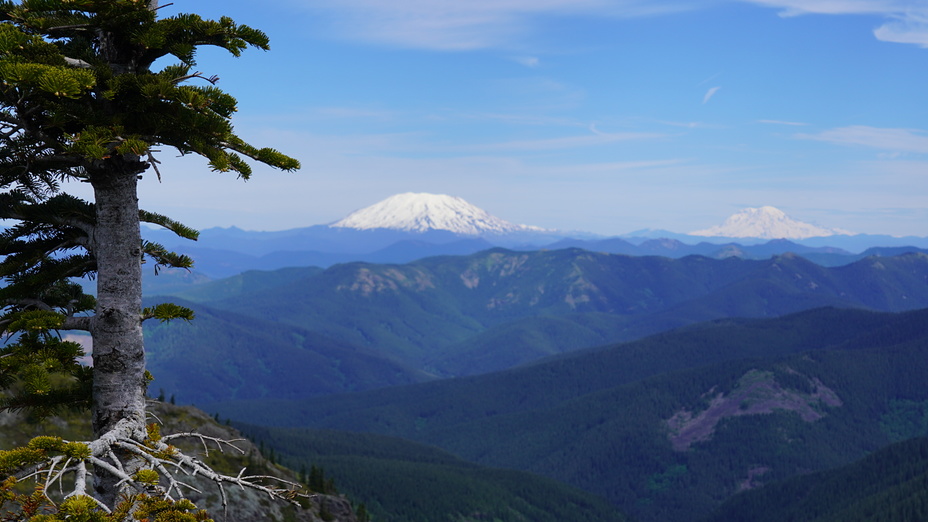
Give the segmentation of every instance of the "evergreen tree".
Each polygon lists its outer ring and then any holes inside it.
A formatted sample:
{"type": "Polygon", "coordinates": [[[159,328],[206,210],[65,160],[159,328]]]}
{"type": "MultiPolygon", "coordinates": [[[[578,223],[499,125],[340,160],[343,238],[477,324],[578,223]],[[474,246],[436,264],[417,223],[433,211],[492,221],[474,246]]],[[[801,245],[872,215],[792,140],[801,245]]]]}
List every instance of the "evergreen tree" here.
{"type": "Polygon", "coordinates": [[[324,470],[312,464],[309,474],[307,484],[311,491],[321,493],[325,493],[325,481],[324,470]]]}
{"type": "Polygon", "coordinates": [[[172,305],[141,309],[141,269],[145,258],[160,266],[191,267],[191,260],[140,239],[140,221],[162,225],[183,237],[196,238],[196,232],[168,218],[138,209],[137,185],[140,177],[153,169],[160,180],[155,154],[164,147],[205,157],[214,171],[232,172],[245,179],[252,173],[246,158],[286,170],[298,169],[298,162],[274,150],[254,148],[236,135],[230,122],[237,102],[214,85],[218,79],[193,71],[198,46],[217,46],[237,56],[248,46],[268,50],[268,38],[259,31],[224,18],[214,22],[189,13],[160,19],[156,0],[0,0],[0,191],[0,217],[18,221],[0,236],[0,274],[5,280],[0,302],[4,306],[3,329],[19,338],[0,367],[0,384],[8,388],[5,407],[39,409],[47,413],[58,405],[91,406],[95,440],[121,462],[94,462],[95,499],[112,509],[119,494],[132,487],[134,473],[144,467],[147,458],[112,442],[117,440],[145,444],[152,436],[146,428],[145,401],[148,380],[141,326],[145,319],[193,318],[191,311],[172,305]],[[77,365],[80,347],[56,338],[59,330],[86,330],[93,338],[93,371],[77,365]],[[87,182],[93,189],[93,203],[60,193],[63,180],[87,182]],[[84,295],[68,278],[96,277],[96,300],[84,295]],[[176,63],[152,70],[155,61],[171,56],[176,63]]]}
{"type": "Polygon", "coordinates": [[[363,503],[359,503],[356,509],[356,516],[359,522],[370,522],[371,518],[369,513],[366,507],[363,503]]]}

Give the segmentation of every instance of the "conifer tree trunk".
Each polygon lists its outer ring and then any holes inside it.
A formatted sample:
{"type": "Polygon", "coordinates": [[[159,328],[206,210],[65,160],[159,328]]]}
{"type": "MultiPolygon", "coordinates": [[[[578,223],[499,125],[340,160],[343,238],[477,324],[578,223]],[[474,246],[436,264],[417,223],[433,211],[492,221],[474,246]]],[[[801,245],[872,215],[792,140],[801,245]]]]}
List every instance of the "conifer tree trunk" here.
{"type": "MultiPolygon", "coordinates": [[[[269,50],[266,34],[226,18],[214,22],[189,13],[158,19],[159,0],[0,0],[0,66],[0,195],[8,217],[27,223],[2,244],[6,257],[17,256],[4,277],[1,331],[21,314],[44,310],[43,324],[89,330],[94,338],[92,379],[75,358],[58,371],[73,387],[61,387],[71,404],[87,404],[86,387],[92,386],[93,457],[95,498],[111,508],[117,505],[122,488],[142,485],[132,475],[146,463],[130,452],[117,453],[128,443],[146,445],[146,372],[142,330],[141,267],[143,255],[161,266],[191,267],[191,259],[166,251],[159,245],[142,246],[139,219],[159,224],[183,237],[194,238],[196,232],[162,215],[139,212],[137,192],[138,177],[150,167],[146,159],[161,146],[207,158],[213,171],[236,173],[246,180],[252,172],[246,158],[288,171],[299,169],[299,162],[271,148],[255,148],[236,135],[230,121],[237,101],[214,86],[218,78],[195,71],[195,49],[204,46],[218,47],[238,56],[245,47],[269,50]],[[97,298],[93,317],[87,315],[90,299],[70,297],[75,290],[68,280],[96,272],[97,298]],[[58,193],[63,180],[89,181],[95,193],[92,204],[58,193]],[[152,72],[152,65],[165,57],[179,62],[152,72]],[[96,215],[87,219],[91,204],[96,215]]],[[[20,403],[43,406],[46,411],[62,402],[56,395],[43,402],[34,396],[49,394],[45,388],[21,393],[20,403]]],[[[193,312],[182,307],[155,307],[145,314],[159,319],[192,318],[193,312]]],[[[198,463],[178,457],[191,470],[208,470],[198,463]]],[[[84,477],[84,460],[73,470],[60,470],[84,477]]],[[[17,379],[27,374],[26,361],[16,367],[17,379]]],[[[0,386],[8,388],[18,382],[6,378],[0,386]]],[[[74,494],[85,494],[82,477],[74,494]]],[[[246,486],[249,479],[238,478],[231,481],[246,486]]]]}
{"type": "MultiPolygon", "coordinates": [[[[145,373],[145,357],[141,321],[141,246],[137,192],[138,175],[148,166],[137,158],[116,157],[104,160],[90,172],[90,180],[94,190],[97,222],[92,243],[98,266],[97,285],[97,308],[92,327],[93,341],[93,400],[92,411],[95,438],[115,429],[122,420],[121,429],[128,429],[129,433],[144,433],[146,384],[145,373]]],[[[115,477],[105,472],[95,474],[95,488],[105,504],[112,506],[118,494],[115,477]]]]}

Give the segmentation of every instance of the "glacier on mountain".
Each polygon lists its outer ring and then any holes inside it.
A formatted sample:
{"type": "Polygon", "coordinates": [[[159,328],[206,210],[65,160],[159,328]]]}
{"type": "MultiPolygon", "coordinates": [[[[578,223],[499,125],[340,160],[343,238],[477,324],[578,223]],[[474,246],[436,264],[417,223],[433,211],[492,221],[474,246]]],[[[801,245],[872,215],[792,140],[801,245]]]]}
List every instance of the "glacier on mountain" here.
{"type": "Polygon", "coordinates": [[[783,211],[771,206],[765,206],[758,208],[746,208],[728,217],[722,225],[702,230],[690,232],[692,236],[739,238],[782,239],[801,239],[837,235],[851,235],[849,231],[825,228],[791,219],[783,211]]]}
{"type": "Polygon", "coordinates": [[[443,230],[463,235],[504,234],[519,232],[541,232],[545,229],[524,225],[514,224],[496,217],[458,197],[423,193],[405,193],[392,196],[368,207],[356,211],[329,226],[337,228],[348,228],[360,230],[379,229],[388,229],[412,232],[426,232],[432,230],[443,230]]]}

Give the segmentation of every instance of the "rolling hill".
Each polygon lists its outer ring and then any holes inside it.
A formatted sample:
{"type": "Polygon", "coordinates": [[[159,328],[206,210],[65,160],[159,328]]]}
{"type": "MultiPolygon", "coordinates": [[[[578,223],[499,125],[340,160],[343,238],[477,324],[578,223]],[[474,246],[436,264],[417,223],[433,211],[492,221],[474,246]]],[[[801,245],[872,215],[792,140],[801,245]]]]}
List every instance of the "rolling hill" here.
{"type": "Polygon", "coordinates": [[[275,449],[277,455],[293,469],[323,468],[328,476],[336,477],[338,488],[356,501],[364,504],[375,520],[408,521],[460,520],[464,521],[493,520],[517,522],[528,520],[535,522],[584,522],[609,521],[620,522],[627,519],[605,500],[557,481],[520,471],[484,467],[463,460],[437,448],[390,437],[328,430],[299,429],[279,430],[247,425],[239,425],[250,438],[275,449]]]}
{"type": "Polygon", "coordinates": [[[887,522],[907,520],[925,520],[928,516],[928,437],[917,437],[891,445],[847,466],[793,478],[737,495],[724,504],[703,522],[730,522],[734,521],[775,522],[786,520],[797,522],[887,522]]]}
{"type": "Polygon", "coordinates": [[[210,308],[200,304],[174,299],[175,303],[188,306],[196,312],[196,319],[188,323],[149,323],[145,325],[148,369],[156,378],[149,388],[155,392],[159,390],[185,404],[202,404],[232,398],[301,398],[420,382],[431,378],[424,373],[384,357],[369,349],[348,344],[301,328],[210,308]]]}
{"type": "Polygon", "coordinates": [[[660,335],[632,343],[586,351],[506,372],[305,401],[240,401],[209,406],[224,415],[250,423],[284,426],[306,426],[383,434],[435,445],[475,463],[534,472],[604,496],[624,511],[644,521],[692,520],[706,515],[737,492],[809,472],[847,464],[893,442],[923,434],[928,421],[928,390],[923,385],[928,366],[928,310],[891,314],[823,308],[778,319],[722,320],[660,335]]]}
{"type": "Polygon", "coordinates": [[[890,257],[870,257],[842,267],[823,267],[791,254],[759,262],[734,258],[719,260],[696,256],[677,259],[600,254],[576,249],[530,252],[495,249],[472,255],[429,258],[403,265],[343,264],[326,269],[294,268],[270,272],[249,272],[179,292],[201,310],[202,321],[149,326],[148,344],[158,369],[184,366],[184,358],[235,360],[239,366],[255,361],[298,358],[284,369],[287,375],[315,384],[286,388],[294,379],[273,377],[271,371],[252,375],[255,391],[242,389],[242,378],[234,382],[191,383],[186,377],[173,380],[178,395],[198,403],[251,394],[292,398],[427,380],[432,378],[473,375],[524,365],[544,357],[589,347],[634,339],[694,323],[727,317],[773,317],[822,306],[898,311],[928,306],[928,255],[916,253],[890,257]],[[325,352],[328,363],[305,358],[309,349],[325,352]],[[357,381],[356,376],[380,376],[370,381],[357,381]]]}

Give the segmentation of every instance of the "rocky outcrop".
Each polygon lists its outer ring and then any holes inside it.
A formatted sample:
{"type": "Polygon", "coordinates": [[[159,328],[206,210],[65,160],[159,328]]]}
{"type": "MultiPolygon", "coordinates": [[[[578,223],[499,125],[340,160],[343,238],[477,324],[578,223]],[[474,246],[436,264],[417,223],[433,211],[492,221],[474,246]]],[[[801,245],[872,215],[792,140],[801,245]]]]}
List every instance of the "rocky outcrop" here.
{"type": "MultiPolygon", "coordinates": [[[[198,477],[193,482],[202,493],[188,495],[193,502],[210,513],[217,522],[275,522],[283,520],[297,522],[358,522],[354,510],[349,500],[342,496],[310,493],[293,503],[272,499],[265,494],[255,490],[226,487],[228,506],[223,510],[219,491],[215,483],[198,477]]],[[[150,407],[151,412],[161,419],[163,433],[194,432],[226,440],[235,440],[236,450],[227,448],[221,453],[196,441],[177,445],[189,454],[193,453],[222,473],[236,475],[244,466],[248,475],[269,475],[293,482],[298,482],[299,477],[291,470],[275,464],[266,458],[253,443],[232,427],[221,424],[202,411],[190,406],[176,406],[155,401],[150,407]]]]}
{"type": "MultiPolygon", "coordinates": [[[[294,503],[271,499],[268,495],[255,490],[226,486],[228,505],[223,509],[220,491],[215,483],[201,477],[178,476],[179,480],[199,489],[185,494],[188,498],[211,515],[216,522],[358,522],[352,504],[345,496],[316,494],[308,491],[294,503]]],[[[220,473],[233,476],[246,467],[246,475],[269,475],[296,483],[299,477],[292,470],[276,465],[263,456],[257,447],[232,427],[223,425],[202,411],[190,406],[178,406],[149,400],[149,411],[153,421],[162,424],[161,434],[192,432],[233,442],[235,448],[226,447],[221,451],[214,445],[207,445],[198,440],[193,439],[175,444],[187,454],[195,456],[220,473]]],[[[24,445],[32,438],[39,435],[57,435],[69,440],[88,440],[90,436],[89,416],[71,413],[38,423],[28,422],[22,413],[0,413],[0,449],[9,449],[24,445]]]]}
{"type": "Polygon", "coordinates": [[[668,428],[668,436],[675,451],[687,451],[693,444],[711,439],[717,425],[722,419],[735,416],[768,414],[778,410],[795,412],[806,422],[813,422],[821,418],[826,414],[825,407],[837,407],[843,404],[834,391],[822,384],[818,379],[806,377],[791,371],[792,375],[798,376],[805,380],[808,390],[801,391],[783,386],[776,379],[773,373],[755,370],[751,370],[741,377],[736,387],[728,395],[710,389],[704,396],[709,399],[709,404],[704,410],[697,412],[682,409],[665,421],[668,428]]]}

